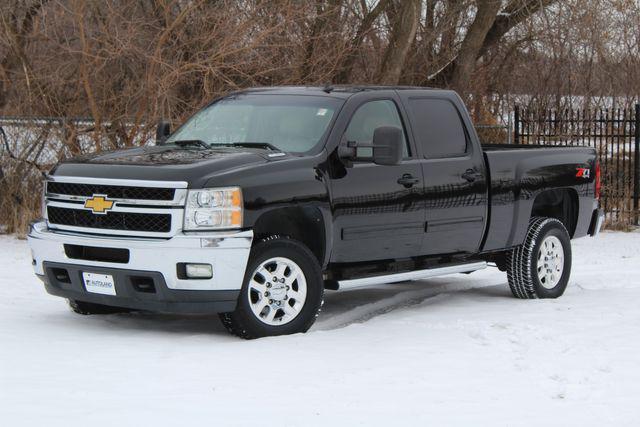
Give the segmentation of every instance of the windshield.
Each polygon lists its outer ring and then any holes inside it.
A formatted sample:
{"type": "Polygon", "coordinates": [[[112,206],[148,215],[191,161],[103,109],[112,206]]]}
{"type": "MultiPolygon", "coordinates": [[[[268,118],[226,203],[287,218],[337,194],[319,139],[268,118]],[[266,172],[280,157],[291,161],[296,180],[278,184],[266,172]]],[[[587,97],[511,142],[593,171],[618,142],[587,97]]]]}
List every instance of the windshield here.
{"type": "Polygon", "coordinates": [[[309,151],[321,141],[336,111],[343,102],[334,98],[318,96],[293,95],[241,94],[228,97],[211,104],[195,114],[168,139],[166,143],[180,143],[180,141],[195,141],[199,144],[211,147],[237,144],[249,146],[253,144],[269,144],[278,149],[286,152],[301,153],[309,151]]]}

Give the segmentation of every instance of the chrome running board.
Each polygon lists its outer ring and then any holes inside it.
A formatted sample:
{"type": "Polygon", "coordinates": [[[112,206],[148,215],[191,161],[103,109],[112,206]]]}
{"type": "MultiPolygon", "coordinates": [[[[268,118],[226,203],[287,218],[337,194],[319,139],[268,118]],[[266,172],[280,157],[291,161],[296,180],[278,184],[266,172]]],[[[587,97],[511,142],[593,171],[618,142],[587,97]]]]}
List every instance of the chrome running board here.
{"type": "Polygon", "coordinates": [[[342,280],[338,282],[340,287],[344,286],[348,287],[395,283],[404,281],[417,280],[458,273],[469,273],[474,271],[483,269],[487,267],[487,263],[482,261],[435,268],[384,275],[367,277],[354,279],[342,280]]]}

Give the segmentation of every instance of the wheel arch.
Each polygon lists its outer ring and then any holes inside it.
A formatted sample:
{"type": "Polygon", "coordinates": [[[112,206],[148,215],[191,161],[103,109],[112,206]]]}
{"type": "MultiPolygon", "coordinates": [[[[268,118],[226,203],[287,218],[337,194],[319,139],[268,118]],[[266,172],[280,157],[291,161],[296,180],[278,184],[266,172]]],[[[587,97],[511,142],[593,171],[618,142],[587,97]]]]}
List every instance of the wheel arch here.
{"type": "Polygon", "coordinates": [[[327,228],[327,221],[325,221],[325,216],[320,208],[313,206],[293,206],[273,209],[263,213],[255,222],[253,228],[255,242],[273,235],[281,235],[297,240],[306,245],[316,257],[319,263],[322,267],[326,266],[329,256],[330,242],[328,237],[330,232],[327,228]]]}
{"type": "Polygon", "coordinates": [[[570,237],[573,238],[577,227],[579,208],[579,199],[577,191],[573,188],[558,188],[545,190],[536,195],[531,208],[530,218],[537,217],[548,217],[557,219],[564,225],[568,232],[570,237]]]}

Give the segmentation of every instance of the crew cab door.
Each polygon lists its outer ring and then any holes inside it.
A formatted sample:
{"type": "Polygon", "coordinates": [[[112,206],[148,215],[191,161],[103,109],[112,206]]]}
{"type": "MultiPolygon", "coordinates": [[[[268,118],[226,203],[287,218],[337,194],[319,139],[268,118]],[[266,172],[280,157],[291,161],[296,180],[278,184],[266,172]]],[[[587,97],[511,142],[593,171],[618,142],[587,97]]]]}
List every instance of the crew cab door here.
{"type": "MultiPolygon", "coordinates": [[[[422,190],[423,176],[421,166],[409,141],[404,123],[406,119],[398,108],[399,100],[394,91],[378,94],[376,100],[366,96],[355,107],[341,137],[342,144],[351,141],[362,143],[371,143],[375,129],[382,126],[394,126],[404,129],[405,157],[399,164],[388,166],[377,165],[369,161],[355,162],[347,168],[340,160],[334,162],[330,181],[332,210],[334,219],[333,248],[331,258],[332,262],[352,262],[411,257],[420,250],[425,219],[424,212],[419,206],[419,197],[422,190]]],[[[359,148],[359,156],[371,156],[371,148],[359,148]]]]}
{"type": "Polygon", "coordinates": [[[472,253],[479,250],[488,214],[488,195],[487,176],[482,151],[467,114],[460,100],[453,93],[441,92],[432,95],[427,91],[421,91],[398,91],[410,118],[410,125],[419,156],[423,159],[421,163],[424,175],[424,207],[426,214],[426,229],[421,251],[421,255],[455,253],[472,253]]]}

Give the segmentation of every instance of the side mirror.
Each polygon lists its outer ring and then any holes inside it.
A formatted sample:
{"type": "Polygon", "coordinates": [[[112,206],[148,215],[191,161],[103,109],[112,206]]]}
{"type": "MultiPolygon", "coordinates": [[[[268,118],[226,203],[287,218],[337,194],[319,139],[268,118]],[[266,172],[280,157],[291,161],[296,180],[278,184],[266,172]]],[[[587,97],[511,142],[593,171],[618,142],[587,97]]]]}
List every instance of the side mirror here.
{"type": "Polygon", "coordinates": [[[162,120],[158,124],[156,130],[156,145],[162,145],[171,133],[171,124],[167,121],[162,120]]]}
{"type": "Polygon", "coordinates": [[[373,137],[373,162],[379,165],[396,165],[400,163],[403,157],[403,130],[397,127],[386,126],[376,128],[373,137]]]}
{"type": "Polygon", "coordinates": [[[403,132],[400,128],[388,126],[375,128],[372,143],[360,143],[353,141],[343,141],[338,148],[338,156],[346,162],[345,164],[348,168],[352,166],[352,161],[366,161],[373,162],[379,165],[396,165],[400,163],[403,157],[403,132]],[[367,148],[372,155],[364,156],[358,153],[358,148],[367,148]]]}

